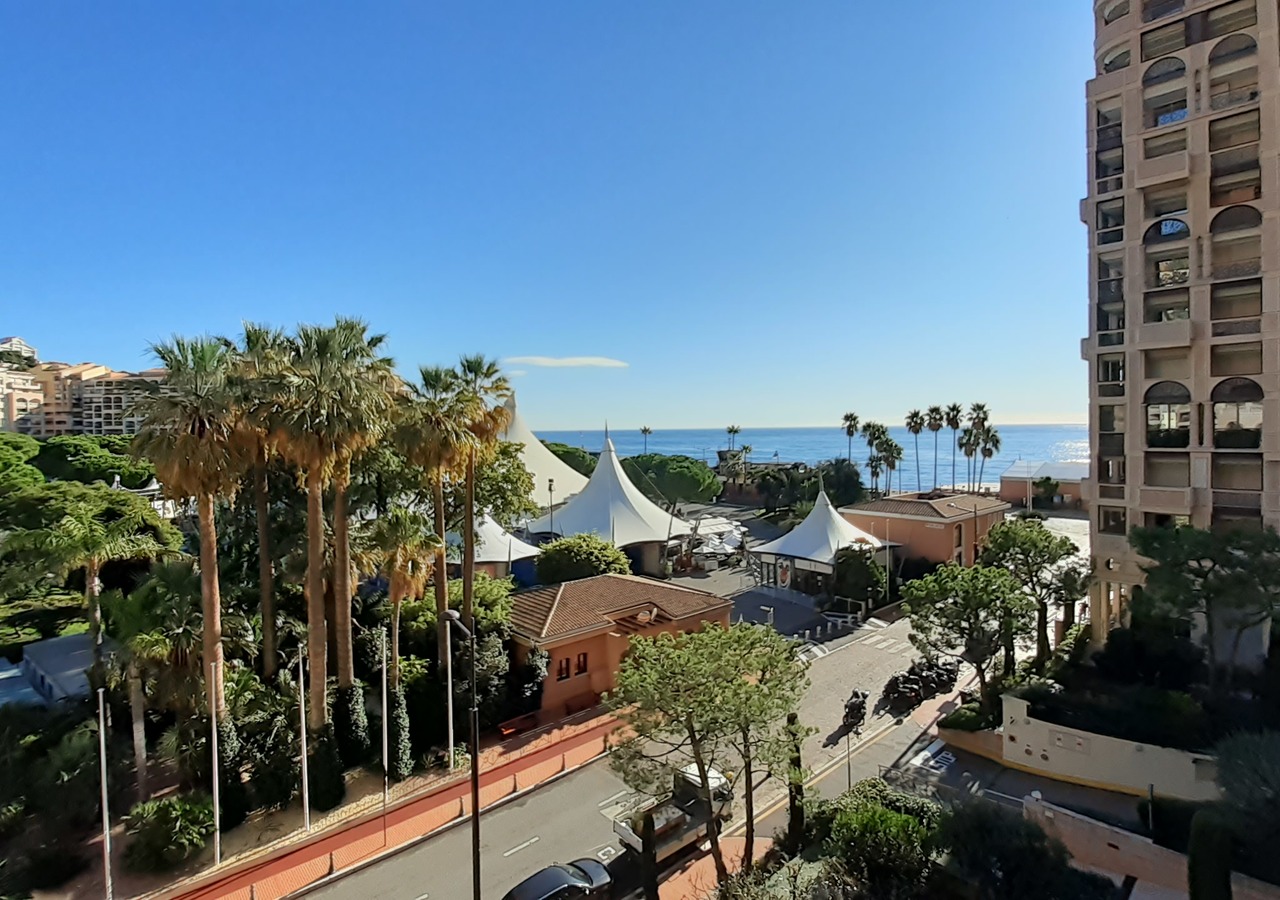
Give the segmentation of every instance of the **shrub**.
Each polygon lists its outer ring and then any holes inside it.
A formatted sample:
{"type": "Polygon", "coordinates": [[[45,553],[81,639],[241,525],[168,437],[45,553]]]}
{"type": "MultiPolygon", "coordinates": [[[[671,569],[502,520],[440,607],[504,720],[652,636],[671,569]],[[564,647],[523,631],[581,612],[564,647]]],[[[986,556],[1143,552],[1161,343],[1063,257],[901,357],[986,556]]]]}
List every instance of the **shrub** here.
{"type": "Polygon", "coordinates": [[[1191,900],[1229,900],[1232,896],[1231,874],[1232,852],[1232,842],[1230,830],[1212,809],[1205,808],[1197,812],[1191,822],[1188,850],[1187,874],[1191,900]]]}
{"type": "Polygon", "coordinates": [[[923,881],[930,863],[930,855],[926,847],[927,830],[913,817],[872,804],[864,804],[843,810],[835,817],[828,842],[828,851],[843,861],[849,873],[873,896],[892,895],[909,890],[923,881]]]}
{"type": "Polygon", "coordinates": [[[251,788],[258,806],[270,809],[284,809],[291,801],[301,784],[300,766],[296,752],[296,725],[283,716],[275,716],[268,727],[257,732],[250,741],[246,741],[246,754],[251,788]]]}
{"type": "Polygon", "coordinates": [[[410,722],[403,688],[389,689],[388,698],[389,715],[388,728],[388,761],[389,777],[395,781],[402,781],[412,773],[414,756],[410,732],[410,722]]]}
{"type": "Polygon", "coordinates": [[[6,838],[14,834],[22,823],[26,816],[27,810],[25,798],[20,797],[0,807],[0,838],[6,838]]]}
{"type": "Polygon", "coordinates": [[[345,784],[342,765],[332,724],[327,724],[308,742],[308,763],[309,797],[311,806],[318,811],[327,811],[339,805],[345,797],[345,784]]]}
{"type": "Polygon", "coordinates": [[[250,810],[249,798],[242,776],[242,746],[235,729],[230,721],[218,721],[219,757],[219,797],[220,829],[224,832],[231,830],[244,822],[250,810]]]}
{"type": "Polygon", "coordinates": [[[630,562],[625,553],[600,537],[590,534],[582,534],[553,541],[543,546],[536,562],[536,570],[539,581],[544,584],[554,584],[608,573],[627,574],[631,572],[630,562]]]}
{"type": "Polygon", "coordinates": [[[370,760],[372,747],[362,685],[358,682],[349,687],[337,689],[335,693],[333,716],[333,725],[340,759],[344,769],[364,764],[370,760]]]}
{"type": "Polygon", "coordinates": [[[36,774],[38,790],[32,794],[33,799],[38,798],[41,810],[56,821],[79,827],[91,825],[98,817],[100,792],[97,723],[84,722],[64,735],[46,754],[36,774]]]}
{"type": "Polygon", "coordinates": [[[1030,701],[1032,715],[1055,724],[1141,743],[1188,750],[1203,750],[1209,743],[1208,718],[1200,704],[1188,694],[1141,686],[1125,689],[1113,689],[1105,694],[1072,692],[1038,696],[1024,696],[1030,701]]]}
{"type": "Polygon", "coordinates": [[[948,714],[939,721],[939,727],[968,732],[974,732],[994,727],[999,719],[984,711],[979,703],[973,702],[962,706],[948,714]]]}
{"type": "Polygon", "coordinates": [[[868,778],[857,783],[837,801],[843,808],[877,805],[897,813],[910,816],[918,821],[924,828],[932,830],[940,820],[941,810],[936,802],[893,788],[881,778],[868,778]]]}
{"type": "Polygon", "coordinates": [[[202,849],[214,832],[212,799],[202,792],[137,803],[130,811],[125,820],[128,834],[133,838],[126,848],[124,857],[127,866],[135,871],[156,872],[170,869],[180,864],[202,849]]]}

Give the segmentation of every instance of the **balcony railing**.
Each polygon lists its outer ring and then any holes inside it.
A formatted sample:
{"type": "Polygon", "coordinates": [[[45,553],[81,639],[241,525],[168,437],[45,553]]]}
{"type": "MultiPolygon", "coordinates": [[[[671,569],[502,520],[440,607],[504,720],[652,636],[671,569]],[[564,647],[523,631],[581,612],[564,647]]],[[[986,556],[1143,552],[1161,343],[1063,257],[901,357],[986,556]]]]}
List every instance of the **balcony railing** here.
{"type": "Polygon", "coordinates": [[[1113,331],[1099,332],[1097,336],[1097,343],[1099,347],[1111,347],[1120,346],[1124,344],[1125,335],[1123,330],[1113,331]]]}
{"type": "Polygon", "coordinates": [[[1212,275],[1214,279],[1235,279],[1249,277],[1260,274],[1262,270],[1262,260],[1258,258],[1254,258],[1212,265],[1212,275]]]}
{"type": "Polygon", "coordinates": [[[1184,0],[1157,0],[1143,5],[1143,23],[1151,22],[1164,17],[1178,13],[1184,9],[1184,0]]]}
{"type": "Polygon", "coordinates": [[[1212,490],[1213,507],[1217,507],[1246,510],[1260,510],[1262,505],[1262,492],[1242,491],[1212,490]]]}
{"type": "Polygon", "coordinates": [[[1119,174],[1102,177],[1097,180],[1097,194],[1101,195],[1120,191],[1124,189],[1124,176],[1122,172],[1119,174]]]}
{"type": "Polygon", "coordinates": [[[1097,299],[1099,304],[1123,302],[1124,298],[1123,287],[1123,278],[1113,278],[1115,279],[1100,280],[1098,283],[1097,299]]]}
{"type": "Polygon", "coordinates": [[[1213,322],[1211,326],[1211,337],[1219,337],[1260,334],[1261,330],[1260,318],[1236,320],[1213,322]]]}
{"type": "Polygon", "coordinates": [[[1104,432],[1099,434],[1099,452],[1102,457],[1122,457],[1125,453],[1125,435],[1121,432],[1104,432]]]}
{"type": "Polygon", "coordinates": [[[1123,142],[1122,126],[1118,124],[1103,127],[1098,129],[1097,136],[1097,143],[1096,150],[1101,151],[1110,150],[1122,146],[1123,142]]]}
{"type": "Polygon", "coordinates": [[[1190,446],[1190,427],[1172,429],[1148,429],[1146,433],[1146,447],[1156,449],[1184,449],[1190,446]]]}
{"type": "Polygon", "coordinates": [[[1210,202],[1212,208],[1251,202],[1257,200],[1261,197],[1260,172],[1258,178],[1258,183],[1248,184],[1223,190],[1211,191],[1210,202]]]}
{"type": "Polygon", "coordinates": [[[1125,485],[1098,484],[1098,495],[1100,499],[1105,499],[1124,500],[1125,496],[1125,485]]]}
{"type": "Polygon", "coordinates": [[[1211,160],[1211,173],[1214,177],[1246,172],[1259,169],[1259,149],[1256,142],[1249,142],[1230,149],[1226,149],[1213,153],[1211,160]]]}
{"type": "Polygon", "coordinates": [[[1098,384],[1098,395],[1101,397],[1123,397],[1125,394],[1125,386],[1123,382],[1108,382],[1098,384]]]}
{"type": "Polygon", "coordinates": [[[1260,449],[1262,444],[1262,429],[1250,428],[1233,428],[1231,429],[1215,429],[1213,437],[1213,445],[1215,449],[1231,449],[1254,450],[1260,449]]]}
{"type": "Polygon", "coordinates": [[[1254,86],[1233,90],[1210,96],[1210,109],[1215,110],[1221,110],[1257,101],[1260,95],[1259,89],[1254,86]]]}

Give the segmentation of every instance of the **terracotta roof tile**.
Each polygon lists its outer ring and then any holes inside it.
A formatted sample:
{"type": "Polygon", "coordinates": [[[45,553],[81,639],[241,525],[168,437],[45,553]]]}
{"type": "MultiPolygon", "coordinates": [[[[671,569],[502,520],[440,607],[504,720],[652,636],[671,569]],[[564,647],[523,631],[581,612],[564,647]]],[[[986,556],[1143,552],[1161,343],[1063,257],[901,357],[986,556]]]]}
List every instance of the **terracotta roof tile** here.
{"type": "Polygon", "coordinates": [[[880,513],[921,518],[953,519],[973,515],[976,507],[977,513],[991,513],[1010,508],[1008,504],[998,498],[973,495],[950,495],[915,497],[917,496],[883,498],[843,507],[839,511],[856,514],[865,513],[880,513]]]}
{"type": "Polygon", "coordinates": [[[615,627],[615,623],[635,615],[640,608],[649,607],[657,610],[660,618],[675,620],[687,618],[728,605],[729,601],[710,593],[639,576],[608,574],[514,593],[511,620],[515,632],[536,643],[548,642],[578,632],[615,627]]]}

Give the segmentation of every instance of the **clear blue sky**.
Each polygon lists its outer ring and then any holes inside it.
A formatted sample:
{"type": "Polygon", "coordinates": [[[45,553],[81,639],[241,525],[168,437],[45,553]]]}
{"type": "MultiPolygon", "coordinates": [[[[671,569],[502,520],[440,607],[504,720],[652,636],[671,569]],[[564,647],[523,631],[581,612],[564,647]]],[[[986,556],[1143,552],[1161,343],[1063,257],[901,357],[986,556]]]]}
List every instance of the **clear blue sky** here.
{"type": "Polygon", "coordinates": [[[410,3],[287,2],[92,2],[0,4],[0,334],[22,334],[48,358],[138,368],[148,365],[147,343],[175,333],[233,333],[244,318],[283,325],[357,314],[385,333],[402,372],[472,351],[507,360],[525,416],[537,428],[723,426],[832,425],[846,409],[897,422],[909,407],[983,399],[1001,423],[1084,421],[1087,388],[1078,340],[1086,331],[1086,235],[1076,209],[1085,189],[1083,82],[1091,75],[1092,22],[1088,4],[1021,0],[790,3],[698,0],[410,3]],[[618,361],[626,366],[545,366],[572,356],[618,361]]]}

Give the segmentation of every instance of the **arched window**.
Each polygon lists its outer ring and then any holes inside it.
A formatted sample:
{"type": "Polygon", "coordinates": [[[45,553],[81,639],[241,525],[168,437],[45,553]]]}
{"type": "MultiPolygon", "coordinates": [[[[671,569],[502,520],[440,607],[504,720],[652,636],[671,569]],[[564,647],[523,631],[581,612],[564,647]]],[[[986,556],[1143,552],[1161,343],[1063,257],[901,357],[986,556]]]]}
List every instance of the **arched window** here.
{"type": "Polygon", "coordinates": [[[1255,54],[1257,49],[1255,40],[1247,34],[1234,34],[1222,40],[1214,47],[1209,56],[1210,65],[1218,65],[1237,58],[1255,54]]]}
{"type": "Polygon", "coordinates": [[[1232,377],[1219,382],[1211,392],[1213,411],[1213,442],[1215,448],[1230,449],[1260,449],[1263,421],[1263,390],[1252,378],[1232,377]]]}
{"type": "Polygon", "coordinates": [[[1126,15],[1130,12],[1130,0],[1118,0],[1118,2],[1114,2],[1103,11],[1102,16],[1103,25],[1108,25],[1126,15]]]}
{"type": "Polygon", "coordinates": [[[1101,73],[1106,74],[1126,68],[1131,64],[1131,50],[1126,46],[1112,49],[1103,55],[1100,64],[1101,73]]]}
{"type": "Polygon", "coordinates": [[[1162,381],[1149,388],[1144,397],[1147,423],[1146,430],[1146,447],[1151,448],[1187,448],[1190,442],[1190,392],[1184,385],[1171,381],[1162,381]]]}
{"type": "Polygon", "coordinates": [[[1142,242],[1147,245],[1189,239],[1191,230],[1183,220],[1175,218],[1166,218],[1158,221],[1148,228],[1142,242]]]}
{"type": "Polygon", "coordinates": [[[1186,65],[1182,60],[1176,57],[1167,57],[1152,64],[1146,71],[1143,77],[1144,88],[1181,78],[1186,74],[1186,65]]]}
{"type": "Polygon", "coordinates": [[[1261,227],[1262,221],[1262,214],[1255,208],[1243,205],[1230,207],[1219,213],[1212,221],[1210,230],[1212,234],[1218,234],[1261,227]]]}

